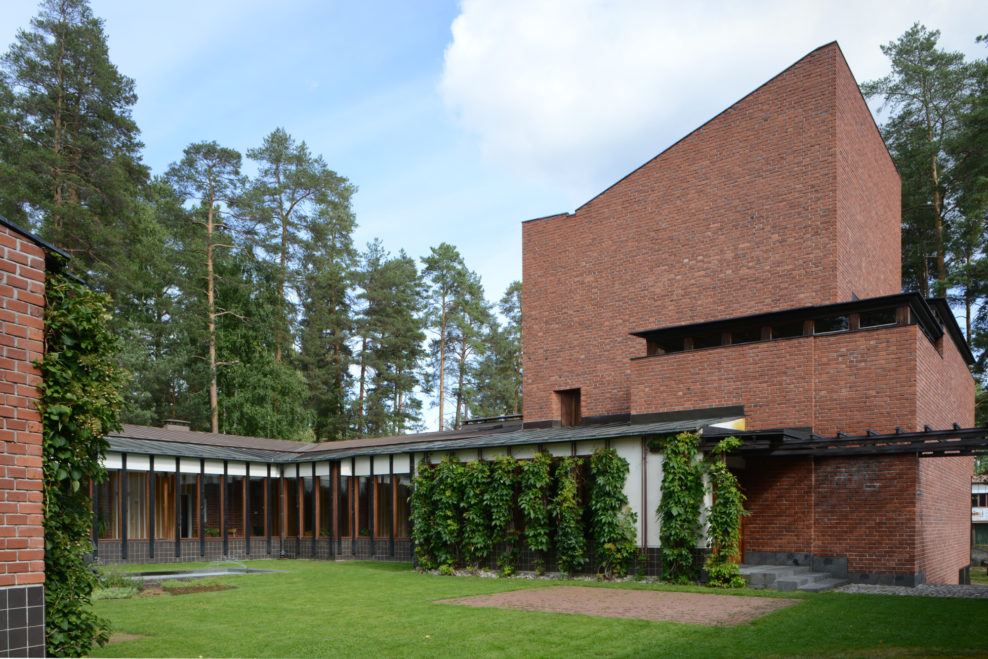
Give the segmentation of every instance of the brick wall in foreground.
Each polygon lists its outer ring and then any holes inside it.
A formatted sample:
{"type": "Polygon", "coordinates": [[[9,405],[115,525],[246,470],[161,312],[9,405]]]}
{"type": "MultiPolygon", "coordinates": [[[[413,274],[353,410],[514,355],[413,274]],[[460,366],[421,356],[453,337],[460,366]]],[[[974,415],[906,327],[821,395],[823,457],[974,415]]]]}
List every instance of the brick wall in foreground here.
{"type": "Polygon", "coordinates": [[[0,545],[0,614],[6,614],[6,628],[0,631],[0,650],[14,656],[44,654],[43,584],[44,580],[41,420],[35,404],[39,396],[40,372],[31,364],[42,356],[45,264],[43,251],[35,242],[4,226],[0,226],[0,545]]]}

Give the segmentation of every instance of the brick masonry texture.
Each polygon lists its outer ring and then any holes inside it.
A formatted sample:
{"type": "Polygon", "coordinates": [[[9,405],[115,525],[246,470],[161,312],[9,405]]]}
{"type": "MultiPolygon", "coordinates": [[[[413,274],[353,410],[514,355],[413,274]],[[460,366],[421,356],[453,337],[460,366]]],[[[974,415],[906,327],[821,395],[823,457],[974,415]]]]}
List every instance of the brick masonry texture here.
{"type": "Polygon", "coordinates": [[[44,253],[35,243],[0,225],[0,370],[0,393],[2,397],[0,408],[0,587],[44,583],[43,538],[41,420],[35,404],[39,396],[40,372],[32,363],[43,355],[44,253]]]}
{"type": "Polygon", "coordinates": [[[533,220],[523,224],[525,404],[526,422],[559,418],[553,391],[581,387],[583,416],[627,413],[631,406],[629,359],[645,352],[643,342],[628,332],[852,299],[852,293],[863,298],[899,292],[899,178],[836,43],[818,49],[569,215],[533,220]]]}
{"type": "MultiPolygon", "coordinates": [[[[664,412],[744,404],[747,428],[809,427],[822,435],[972,424],[974,382],[949,335],[933,344],[916,325],[887,327],[644,357],[644,341],[629,332],[900,293],[900,181],[890,156],[838,46],[833,43],[816,50],[575,211],[523,224],[525,421],[559,420],[558,390],[580,388],[583,417],[664,412]]],[[[847,559],[849,573],[866,579],[897,577],[951,584],[968,562],[968,491],[972,458],[865,457],[861,458],[751,459],[739,473],[753,515],[745,521],[744,551],[774,553],[796,552],[847,559]]]]}

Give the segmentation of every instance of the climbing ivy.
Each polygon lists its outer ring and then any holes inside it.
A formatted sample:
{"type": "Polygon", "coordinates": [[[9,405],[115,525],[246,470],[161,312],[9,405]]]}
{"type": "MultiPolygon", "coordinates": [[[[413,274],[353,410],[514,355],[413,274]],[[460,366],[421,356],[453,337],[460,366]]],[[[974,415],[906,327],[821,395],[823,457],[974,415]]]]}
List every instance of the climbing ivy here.
{"type": "Polygon", "coordinates": [[[574,457],[559,461],[555,470],[555,495],[551,505],[552,518],[555,525],[555,540],[557,559],[560,571],[571,573],[576,572],[587,560],[585,553],[586,545],[582,522],[583,511],[578,498],[578,481],[582,460],[574,457]]]}
{"type": "Polygon", "coordinates": [[[592,478],[589,505],[591,513],[591,537],[593,541],[599,570],[606,578],[626,575],[628,568],[636,553],[635,537],[637,517],[628,507],[628,500],[622,489],[630,469],[627,461],[620,457],[614,449],[599,449],[590,457],[590,471],[592,478]]]}
{"type": "Polygon", "coordinates": [[[476,570],[480,561],[489,554],[493,546],[492,528],[490,510],[484,495],[490,486],[491,476],[490,463],[479,460],[460,465],[462,494],[461,504],[462,514],[462,540],[464,560],[470,568],[476,570]]]}
{"type": "Polygon", "coordinates": [[[44,339],[45,355],[38,363],[42,377],[39,406],[43,430],[43,489],[46,585],[45,592],[46,637],[48,653],[57,656],[82,656],[89,653],[94,643],[104,645],[109,639],[106,622],[91,611],[91,596],[97,578],[85,559],[91,550],[92,502],[87,484],[101,482],[107,476],[99,461],[108,446],[104,436],[119,427],[117,417],[121,404],[120,390],[125,376],[114,366],[113,356],[119,349],[117,340],[107,329],[106,297],[58,275],[51,275],[46,282],[44,339]]]}
{"type": "Polygon", "coordinates": [[[726,454],[740,446],[742,441],[735,437],[730,437],[721,441],[712,453],[708,468],[713,495],[713,502],[708,514],[710,553],[704,566],[710,577],[711,585],[732,588],[745,587],[745,582],[739,571],[737,560],[740,548],[742,518],[749,514],[743,507],[745,497],[739,488],[737,479],[726,465],[726,454]]]}
{"type": "Polygon", "coordinates": [[[435,470],[423,461],[419,464],[414,477],[414,486],[409,497],[411,529],[411,537],[414,544],[416,558],[422,569],[429,570],[434,569],[438,566],[437,553],[435,545],[436,535],[434,524],[436,518],[434,501],[435,497],[435,470]]]}
{"type": "Polygon", "coordinates": [[[624,576],[635,555],[635,517],[622,490],[629,471],[628,463],[612,450],[599,451],[590,459],[591,482],[588,487],[588,514],[585,518],[579,491],[584,459],[568,458],[554,460],[548,454],[538,454],[531,460],[521,461],[502,456],[490,462],[481,461],[462,463],[450,457],[435,465],[419,462],[410,496],[412,535],[420,568],[450,573],[464,563],[474,569],[488,559],[498,544],[505,549],[497,562],[503,575],[511,575],[515,568],[519,530],[512,527],[517,511],[521,515],[525,545],[536,554],[536,571],[544,571],[548,554],[554,549],[560,570],[573,573],[587,563],[585,523],[589,526],[603,574],[624,576]]]}
{"type": "Polygon", "coordinates": [[[696,570],[694,564],[695,551],[701,530],[700,519],[704,495],[703,466],[698,459],[699,447],[699,435],[690,431],[665,438],[661,445],[664,453],[661,499],[657,512],[660,522],[660,543],[664,577],[668,580],[684,583],[696,579],[696,570]]]}
{"type": "Polygon", "coordinates": [[[548,497],[551,480],[550,472],[551,456],[540,452],[532,460],[521,463],[519,478],[519,487],[518,504],[523,514],[524,522],[524,536],[528,548],[535,553],[536,573],[542,573],[545,568],[545,554],[550,548],[550,538],[548,497]]]}
{"type": "Polygon", "coordinates": [[[455,456],[444,458],[436,467],[433,496],[434,528],[434,548],[440,569],[451,570],[460,564],[461,551],[462,517],[461,505],[464,479],[462,465],[455,456]]]}
{"type": "Polygon", "coordinates": [[[508,576],[514,572],[517,556],[515,544],[518,532],[510,527],[514,516],[514,505],[517,465],[517,461],[509,456],[502,456],[495,459],[490,469],[490,480],[484,495],[484,500],[490,516],[491,545],[503,543],[505,548],[497,561],[503,575],[508,576]]]}

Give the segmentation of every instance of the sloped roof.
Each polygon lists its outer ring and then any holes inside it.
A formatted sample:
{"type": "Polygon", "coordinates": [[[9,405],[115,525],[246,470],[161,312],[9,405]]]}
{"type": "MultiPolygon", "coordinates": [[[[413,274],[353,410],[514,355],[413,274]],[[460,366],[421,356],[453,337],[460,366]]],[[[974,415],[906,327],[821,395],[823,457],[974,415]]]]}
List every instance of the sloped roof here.
{"type": "Polygon", "coordinates": [[[708,426],[737,420],[738,416],[708,413],[663,420],[659,418],[646,423],[625,422],[595,425],[523,429],[517,424],[503,424],[458,430],[315,444],[250,437],[130,425],[125,425],[121,431],[107,435],[111,451],[147,455],[280,463],[310,462],[359,456],[417,452],[430,452],[546,444],[667,434],[702,429],[708,426]]]}

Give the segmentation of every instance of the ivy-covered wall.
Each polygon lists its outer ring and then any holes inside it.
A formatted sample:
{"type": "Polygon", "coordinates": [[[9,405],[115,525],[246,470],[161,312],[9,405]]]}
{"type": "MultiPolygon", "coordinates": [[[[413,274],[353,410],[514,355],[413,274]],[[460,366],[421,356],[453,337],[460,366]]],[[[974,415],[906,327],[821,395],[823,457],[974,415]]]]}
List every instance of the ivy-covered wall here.
{"type": "Polygon", "coordinates": [[[475,569],[494,560],[503,575],[516,571],[520,552],[531,552],[537,573],[552,565],[565,572],[579,572],[591,564],[604,576],[625,575],[636,554],[635,518],[623,489],[630,467],[613,449],[599,449],[590,457],[553,458],[542,452],[525,461],[503,456],[491,461],[462,462],[451,456],[434,465],[420,461],[413,483],[411,510],[416,557],[421,567],[449,573],[460,567],[475,569]]]}

